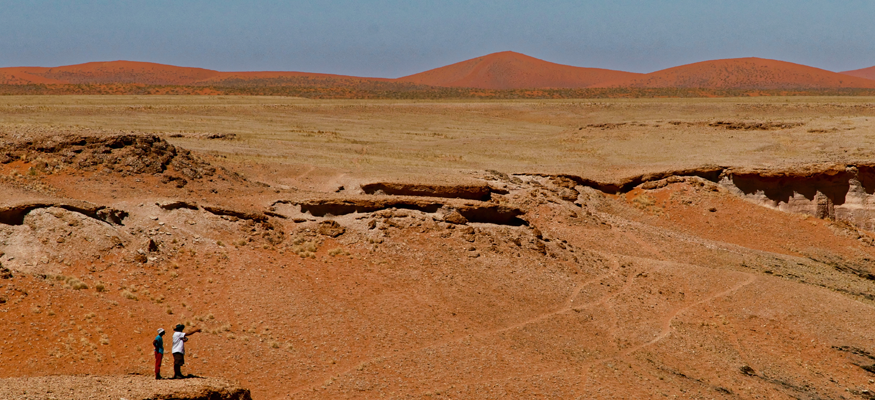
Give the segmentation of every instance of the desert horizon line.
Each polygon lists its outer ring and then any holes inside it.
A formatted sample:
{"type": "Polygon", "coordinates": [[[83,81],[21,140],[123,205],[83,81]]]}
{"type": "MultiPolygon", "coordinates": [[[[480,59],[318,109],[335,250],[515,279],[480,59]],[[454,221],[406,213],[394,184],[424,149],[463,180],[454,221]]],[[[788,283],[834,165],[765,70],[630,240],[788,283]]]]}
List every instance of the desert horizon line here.
{"type": "Polygon", "coordinates": [[[0,71],[9,69],[30,68],[50,69],[81,66],[93,64],[130,63],[149,64],[182,68],[203,70],[212,72],[229,73],[298,73],[373,79],[397,80],[440,68],[502,54],[514,54],[557,65],[572,67],[621,72],[639,75],[646,75],[675,68],[709,62],[739,60],[755,60],[775,61],[807,67],[840,74],[875,68],[875,65],[841,71],[836,71],[800,63],[773,58],[760,57],[754,56],[718,58],[701,60],[646,72],[636,72],[619,69],[585,66],[558,63],[532,56],[512,50],[504,50],[453,62],[415,73],[391,78],[385,77],[330,73],[289,69],[285,70],[224,70],[195,66],[171,64],[151,61],[127,59],[107,60],[98,60],[79,63],[50,66],[26,65],[0,67],[0,71]]]}

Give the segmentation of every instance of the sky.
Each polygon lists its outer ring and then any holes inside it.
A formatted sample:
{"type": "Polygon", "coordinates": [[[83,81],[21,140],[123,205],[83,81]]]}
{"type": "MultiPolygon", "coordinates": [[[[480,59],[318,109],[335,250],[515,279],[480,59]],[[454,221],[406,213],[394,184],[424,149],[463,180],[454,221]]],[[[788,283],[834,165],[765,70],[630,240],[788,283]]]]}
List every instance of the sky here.
{"type": "Polygon", "coordinates": [[[637,72],[649,72],[694,62],[735,57],[759,57],[794,62],[838,72],[875,66],[875,0],[812,1],[806,0],[607,0],[603,1],[395,0],[354,1],[340,0],[290,1],[164,0],[135,1],[119,0],[0,0],[0,66],[58,66],[94,61],[133,60],[228,71],[297,71],[393,78],[411,74],[495,52],[511,50],[556,63],[637,72]]]}

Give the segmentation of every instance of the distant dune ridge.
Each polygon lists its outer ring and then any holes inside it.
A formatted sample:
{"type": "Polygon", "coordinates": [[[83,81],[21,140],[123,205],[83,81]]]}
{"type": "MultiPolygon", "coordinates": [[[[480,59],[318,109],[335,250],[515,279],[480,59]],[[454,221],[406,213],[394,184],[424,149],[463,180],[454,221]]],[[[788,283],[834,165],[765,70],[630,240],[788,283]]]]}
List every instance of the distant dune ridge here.
{"type": "Polygon", "coordinates": [[[495,90],[615,88],[653,88],[785,90],[792,89],[875,89],[875,67],[838,73],[789,62],[757,58],[743,58],[705,61],[666,69],[646,74],[595,68],[578,67],[553,63],[510,51],[505,51],[467,60],[415,74],[395,79],[359,77],[316,73],[272,71],[244,72],[223,72],[200,68],[182,67],[145,62],[121,61],[97,62],[57,67],[18,67],[0,68],[0,84],[11,85],[118,84],[181,86],[337,87],[356,85],[372,85],[383,90],[400,90],[411,86],[426,87],[465,88],[495,90]]]}
{"type": "Polygon", "coordinates": [[[855,70],[840,72],[843,74],[863,78],[868,79],[875,80],[875,66],[872,67],[855,70]]]}
{"type": "Polygon", "coordinates": [[[289,79],[302,78],[387,81],[391,79],[353,77],[337,75],[314,73],[274,71],[240,72],[223,72],[201,68],[183,67],[145,62],[123,61],[113,61],[109,62],[96,62],[51,68],[41,67],[22,67],[0,68],[0,84],[101,84],[128,83],[148,85],[197,85],[220,84],[228,80],[241,81],[289,79]]]}
{"type": "Polygon", "coordinates": [[[739,58],[707,61],[684,65],[650,73],[642,76],[622,81],[610,82],[599,86],[604,87],[678,88],[739,89],[817,89],[840,88],[875,88],[875,80],[859,78],[812,67],[781,61],[757,58],[739,58]]]}
{"type": "Polygon", "coordinates": [[[449,87],[466,87],[486,89],[568,88],[584,88],[607,82],[629,79],[642,74],[604,69],[576,67],[552,63],[518,53],[506,51],[468,60],[397,79],[399,80],[432,86],[449,87]]]}

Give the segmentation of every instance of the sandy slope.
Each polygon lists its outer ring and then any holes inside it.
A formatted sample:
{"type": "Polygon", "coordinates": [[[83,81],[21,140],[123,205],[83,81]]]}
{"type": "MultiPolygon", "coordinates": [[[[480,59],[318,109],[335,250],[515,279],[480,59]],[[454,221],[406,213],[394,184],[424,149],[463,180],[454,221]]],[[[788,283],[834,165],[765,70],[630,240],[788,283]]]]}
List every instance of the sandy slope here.
{"type": "Polygon", "coordinates": [[[95,62],[50,68],[42,67],[26,67],[0,68],[0,84],[26,84],[30,83],[43,84],[95,84],[128,83],[151,85],[188,85],[221,84],[230,80],[239,81],[271,81],[275,84],[277,80],[307,78],[321,80],[388,81],[388,79],[349,77],[338,75],[298,72],[278,72],[266,71],[244,72],[222,72],[199,68],[184,67],[144,62],[122,61],[113,61],[109,62],[95,62]]]}
{"type": "Polygon", "coordinates": [[[683,88],[740,89],[814,89],[837,88],[875,88],[875,81],[841,74],[789,62],[756,58],[740,58],[699,62],[658,71],[638,77],[597,85],[603,87],[683,88]]]}
{"type": "Polygon", "coordinates": [[[863,78],[868,79],[875,80],[875,66],[872,67],[855,70],[840,72],[843,74],[863,78]]]}
{"type": "Polygon", "coordinates": [[[353,87],[364,85],[377,85],[384,90],[403,90],[411,85],[489,89],[586,88],[624,87],[639,88],[768,89],[808,89],[875,88],[875,80],[864,78],[872,78],[871,68],[862,70],[837,73],[797,64],[773,60],[749,58],[705,61],[645,74],[556,64],[506,50],[397,79],[372,78],[301,72],[262,71],[258,72],[226,72],[142,62],[121,61],[99,62],[49,68],[43,67],[0,68],[0,84],[108,84],[117,83],[151,85],[183,85],[254,86],[353,87]]]}
{"type": "Polygon", "coordinates": [[[603,69],[577,67],[552,63],[514,52],[506,51],[487,55],[397,79],[403,81],[434,86],[453,87],[466,87],[488,89],[566,88],[583,88],[606,82],[631,78],[640,74],[603,69]]]}

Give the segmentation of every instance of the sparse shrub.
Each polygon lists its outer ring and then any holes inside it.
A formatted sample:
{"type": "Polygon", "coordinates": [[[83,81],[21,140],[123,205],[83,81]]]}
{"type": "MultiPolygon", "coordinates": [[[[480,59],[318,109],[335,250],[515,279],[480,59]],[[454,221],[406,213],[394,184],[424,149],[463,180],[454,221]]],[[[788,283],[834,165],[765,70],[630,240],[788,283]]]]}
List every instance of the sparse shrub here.
{"type": "Polygon", "coordinates": [[[328,254],[331,256],[343,255],[347,255],[350,253],[348,253],[342,248],[336,248],[331,250],[330,250],[328,254]]]}
{"type": "Polygon", "coordinates": [[[279,343],[275,342],[271,342],[270,345],[270,347],[276,349],[280,347],[279,343]]]}
{"type": "Polygon", "coordinates": [[[632,202],[635,207],[642,209],[648,208],[653,206],[656,204],[656,200],[652,197],[645,193],[638,196],[633,199],[632,202]]]}
{"type": "Polygon", "coordinates": [[[131,292],[127,290],[123,290],[121,293],[122,296],[127,299],[134,300],[138,300],[137,296],[135,295],[131,292]]]}
{"type": "Polygon", "coordinates": [[[104,284],[103,283],[99,283],[95,285],[95,290],[98,292],[105,292],[106,290],[106,288],[104,284]]]}

